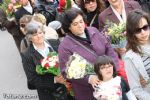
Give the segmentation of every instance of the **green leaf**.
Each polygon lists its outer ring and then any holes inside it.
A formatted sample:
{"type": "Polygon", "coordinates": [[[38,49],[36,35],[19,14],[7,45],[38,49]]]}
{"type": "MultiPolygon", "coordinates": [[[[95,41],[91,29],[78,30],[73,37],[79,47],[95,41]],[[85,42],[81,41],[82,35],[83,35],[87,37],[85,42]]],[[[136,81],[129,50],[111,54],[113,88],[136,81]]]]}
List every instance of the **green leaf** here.
{"type": "Polygon", "coordinates": [[[43,75],[49,73],[56,75],[56,76],[60,74],[60,68],[58,68],[52,67],[47,69],[41,66],[42,65],[37,65],[36,67],[36,71],[39,75],[43,75]]]}
{"type": "Polygon", "coordinates": [[[67,1],[67,5],[66,9],[70,9],[71,7],[71,0],[65,0],[67,1]]]}

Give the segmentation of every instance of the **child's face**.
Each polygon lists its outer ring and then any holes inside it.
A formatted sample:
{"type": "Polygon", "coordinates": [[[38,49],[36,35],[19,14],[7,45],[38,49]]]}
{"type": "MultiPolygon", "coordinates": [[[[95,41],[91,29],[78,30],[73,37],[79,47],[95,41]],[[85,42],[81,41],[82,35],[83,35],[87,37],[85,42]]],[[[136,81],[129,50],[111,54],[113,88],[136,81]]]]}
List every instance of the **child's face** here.
{"type": "Polygon", "coordinates": [[[110,80],[113,76],[113,66],[111,64],[108,64],[100,66],[100,72],[103,78],[103,81],[107,81],[110,80]]]}

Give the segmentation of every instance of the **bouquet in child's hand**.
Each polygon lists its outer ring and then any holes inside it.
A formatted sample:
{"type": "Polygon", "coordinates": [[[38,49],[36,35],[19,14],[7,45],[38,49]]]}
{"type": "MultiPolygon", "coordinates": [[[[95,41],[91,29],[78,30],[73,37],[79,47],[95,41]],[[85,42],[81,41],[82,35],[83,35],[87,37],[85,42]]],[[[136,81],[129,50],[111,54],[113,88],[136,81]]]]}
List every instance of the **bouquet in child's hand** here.
{"type": "Polygon", "coordinates": [[[106,24],[107,30],[107,35],[111,36],[110,37],[111,44],[113,44],[113,46],[120,48],[124,48],[125,47],[127,42],[126,43],[126,38],[125,25],[127,24],[123,23],[119,23],[118,25],[114,23],[110,22],[107,22],[107,26],[106,24]]]}
{"type": "Polygon", "coordinates": [[[74,53],[70,58],[68,62],[67,61],[67,66],[66,70],[67,78],[72,79],[80,79],[84,77],[85,75],[89,74],[93,74],[94,73],[94,69],[92,65],[93,64],[91,64],[88,62],[86,62],[88,61],[79,55],[80,54],[74,53]]]}
{"type": "Polygon", "coordinates": [[[40,62],[42,63],[40,65],[36,65],[36,72],[41,75],[43,75],[47,73],[50,73],[55,75],[59,75],[60,73],[60,71],[58,59],[58,54],[55,52],[50,52],[47,57],[46,56],[43,60],[42,58],[40,62]]]}

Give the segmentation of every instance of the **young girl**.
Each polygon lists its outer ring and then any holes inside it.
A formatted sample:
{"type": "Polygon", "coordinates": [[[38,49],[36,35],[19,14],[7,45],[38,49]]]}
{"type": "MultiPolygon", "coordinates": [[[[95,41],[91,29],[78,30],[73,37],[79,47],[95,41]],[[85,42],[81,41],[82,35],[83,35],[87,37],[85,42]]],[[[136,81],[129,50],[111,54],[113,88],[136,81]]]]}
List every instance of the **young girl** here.
{"type": "Polygon", "coordinates": [[[116,71],[115,66],[112,59],[108,56],[104,55],[103,56],[99,56],[97,59],[95,64],[94,65],[94,70],[97,75],[99,79],[100,80],[101,80],[100,84],[98,84],[95,88],[94,86],[94,90],[95,90],[93,94],[96,99],[99,100],[136,100],[135,96],[134,96],[130,90],[129,86],[128,85],[125,81],[124,79],[119,76],[118,77],[116,71]]]}

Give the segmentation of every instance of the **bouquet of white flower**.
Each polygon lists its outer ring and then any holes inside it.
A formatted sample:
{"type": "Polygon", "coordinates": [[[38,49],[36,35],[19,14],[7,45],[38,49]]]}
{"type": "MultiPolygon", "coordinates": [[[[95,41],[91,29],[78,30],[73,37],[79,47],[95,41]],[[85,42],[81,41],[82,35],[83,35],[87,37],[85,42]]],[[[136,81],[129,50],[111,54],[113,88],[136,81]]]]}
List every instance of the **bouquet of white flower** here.
{"type": "Polygon", "coordinates": [[[67,61],[67,66],[66,70],[67,78],[72,79],[80,79],[84,77],[85,75],[89,74],[93,74],[94,73],[94,69],[92,65],[93,64],[91,64],[85,59],[78,54],[76,53],[74,53],[70,58],[68,62],[67,61]]]}

